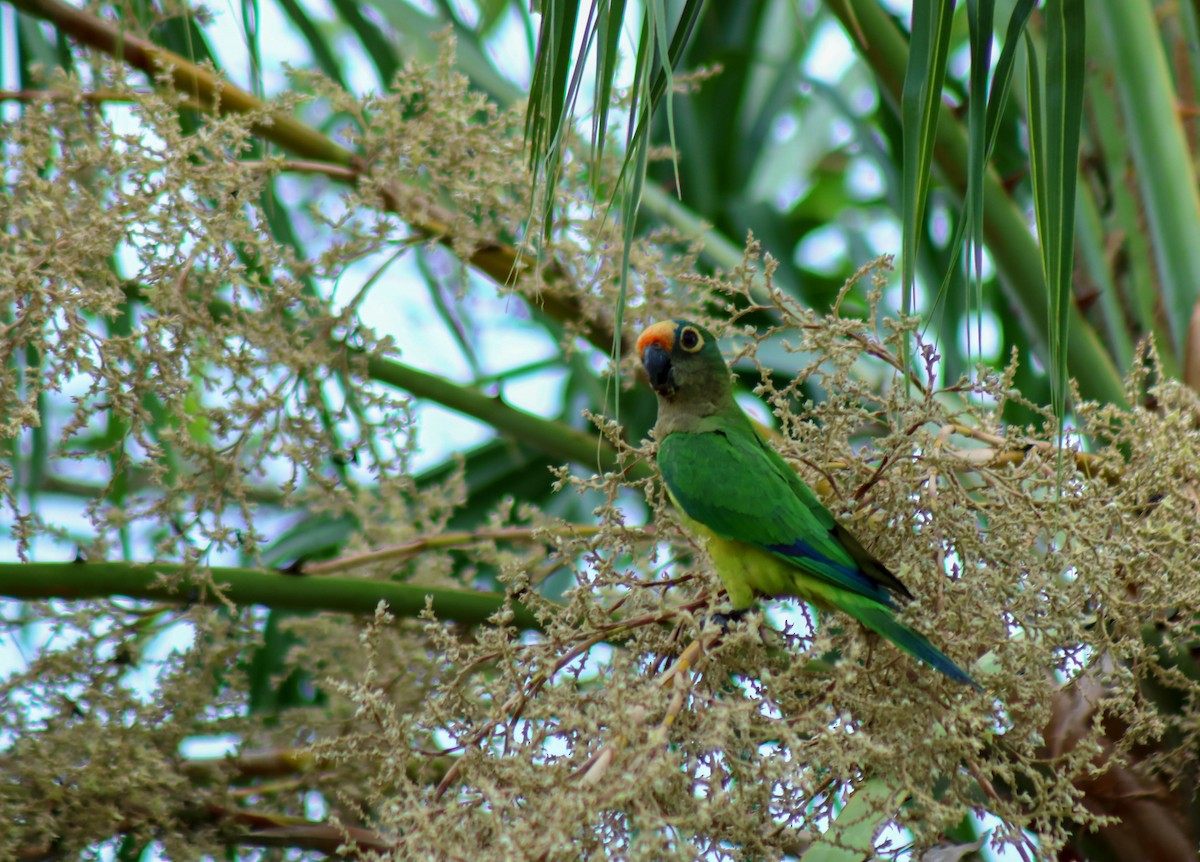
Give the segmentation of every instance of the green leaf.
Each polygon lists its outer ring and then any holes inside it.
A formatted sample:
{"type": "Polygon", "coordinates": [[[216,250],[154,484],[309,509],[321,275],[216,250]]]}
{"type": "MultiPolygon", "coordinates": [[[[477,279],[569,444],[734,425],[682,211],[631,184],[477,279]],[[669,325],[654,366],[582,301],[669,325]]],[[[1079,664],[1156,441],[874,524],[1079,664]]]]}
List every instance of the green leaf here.
{"type": "Polygon", "coordinates": [[[51,69],[59,65],[60,55],[46,39],[37,20],[23,12],[17,11],[16,45],[17,53],[20,62],[21,84],[26,87],[32,86],[34,80],[33,67],[40,65],[47,69],[51,69]]]}
{"type": "MultiPolygon", "coordinates": [[[[994,72],[989,91],[988,80],[993,32],[994,0],[969,0],[967,8],[971,43],[971,61],[968,110],[968,159],[965,216],[950,247],[958,248],[961,235],[967,235],[968,280],[971,297],[967,307],[976,311],[976,346],[982,345],[983,277],[983,256],[985,241],[983,191],[987,166],[992,157],[1010,88],[1016,51],[1029,18],[1036,5],[1036,0],[1019,0],[1010,17],[1004,44],[994,72]]],[[[968,338],[968,356],[971,342],[968,338]]]]}
{"type": "Polygon", "coordinates": [[[1047,286],[1051,397],[1061,436],[1066,431],[1062,424],[1066,411],[1068,369],[1066,352],[1073,300],[1072,287],[1076,191],[1084,83],[1084,45],[1086,25],[1083,0],[1051,0],[1045,8],[1047,46],[1044,108],[1038,89],[1038,67],[1035,51],[1030,51],[1029,97],[1031,166],[1044,275],[1047,286]]]}
{"type": "Polygon", "coordinates": [[[486,36],[492,33],[503,20],[506,14],[512,6],[507,0],[480,0],[477,4],[479,15],[479,24],[477,29],[480,36],[486,36]]]}
{"type": "Polygon", "coordinates": [[[390,88],[400,64],[400,59],[392,41],[381,29],[362,14],[359,3],[354,0],[332,0],[333,5],[339,16],[355,33],[375,66],[382,89],[386,90],[390,88]]]}
{"type": "Polygon", "coordinates": [[[817,837],[801,857],[802,862],[857,862],[874,857],[876,835],[891,819],[907,794],[882,778],[870,778],[858,785],[853,791],[844,807],[839,811],[827,830],[817,837]]]}
{"type": "MultiPolygon", "coordinates": [[[[968,0],[967,4],[971,52],[971,62],[969,78],[968,121],[968,167],[966,205],[966,216],[961,222],[967,235],[968,275],[971,297],[967,307],[976,310],[976,350],[982,346],[983,293],[983,259],[984,249],[982,188],[986,167],[988,142],[986,125],[991,107],[987,99],[993,32],[994,0],[968,0]]],[[[971,352],[971,341],[968,336],[968,358],[971,352]]]]}
{"type": "MultiPolygon", "coordinates": [[[[470,370],[472,376],[476,381],[483,376],[482,367],[476,352],[473,340],[462,318],[465,310],[460,304],[449,302],[446,295],[454,289],[430,263],[430,249],[419,247],[415,251],[415,260],[435,309],[443,324],[455,341],[470,370]]],[[[447,263],[453,267],[455,262],[442,259],[443,268],[447,263]]],[[[454,271],[462,271],[457,266],[454,271]]]]}
{"type": "MultiPolygon", "coordinates": [[[[1144,301],[1160,301],[1175,352],[1181,355],[1189,321],[1200,294],[1200,243],[1196,239],[1200,216],[1200,192],[1197,187],[1194,151],[1181,121],[1180,92],[1176,87],[1171,64],[1167,58],[1154,4],[1146,2],[1089,3],[1107,47],[1108,70],[1113,76],[1121,106],[1120,133],[1126,137],[1133,160],[1132,170],[1124,167],[1135,181],[1142,199],[1136,203],[1140,230],[1147,230],[1154,259],[1153,288],[1140,284],[1134,289],[1155,295],[1144,301]]],[[[1185,43],[1188,57],[1180,60],[1179,75],[1188,75],[1185,66],[1195,67],[1196,44],[1185,43]]]]}
{"type": "Polygon", "coordinates": [[[987,108],[986,134],[987,140],[986,161],[991,159],[996,142],[1011,85],[1016,53],[1029,19],[1037,4],[1037,0],[1019,0],[1010,17],[1003,46],[995,68],[989,94],[987,108]]]}
{"type": "Polygon", "coordinates": [[[319,70],[343,89],[348,89],[340,64],[336,57],[333,49],[317,24],[315,24],[304,8],[295,0],[278,0],[282,9],[307,42],[319,70]]]}
{"type": "MultiPolygon", "coordinates": [[[[579,8],[578,0],[548,0],[543,4],[537,51],[526,116],[526,137],[529,148],[530,164],[537,178],[540,169],[545,182],[552,185],[558,181],[558,161],[561,156],[561,131],[569,122],[573,106],[567,104],[567,86],[572,60],[571,48],[573,43],[579,8]]],[[[547,217],[545,230],[549,231],[551,219],[547,217]]]]}
{"type": "MultiPolygon", "coordinates": [[[[1013,336],[1027,337],[1035,350],[1049,365],[1045,282],[1038,245],[1029,232],[1023,205],[1014,200],[993,170],[987,170],[984,192],[985,230],[992,259],[997,268],[1004,293],[1000,302],[1015,307],[1020,325],[1011,329],[1013,336]]],[[[906,45],[895,23],[874,0],[849,0],[829,7],[842,20],[845,30],[875,70],[883,90],[883,105],[893,108],[900,102],[902,70],[908,66],[906,45]]],[[[1072,303],[1068,312],[1074,316],[1069,329],[1070,366],[1084,396],[1104,403],[1125,404],[1127,399],[1121,377],[1094,331],[1072,303]]],[[[937,126],[937,145],[935,152],[940,170],[956,193],[965,195],[967,151],[965,132],[949,111],[942,110],[943,120],[937,126]]]]}
{"type": "Polygon", "coordinates": [[[203,31],[191,14],[183,16],[172,16],[161,23],[156,32],[156,41],[164,47],[196,64],[211,63],[215,66],[216,62],[203,31]]]}
{"type": "Polygon", "coordinates": [[[602,18],[597,30],[597,52],[594,87],[595,103],[593,112],[592,143],[593,172],[599,175],[607,134],[609,113],[613,98],[613,82],[620,58],[618,53],[621,42],[623,21],[625,16],[626,0],[609,0],[606,18],[602,18]]]}
{"type": "Polygon", "coordinates": [[[911,312],[919,238],[929,194],[935,138],[940,114],[942,89],[953,21],[954,0],[917,0],[913,8],[911,41],[901,100],[903,135],[902,283],[905,291],[903,305],[905,312],[911,312]]]}
{"type": "MultiPolygon", "coordinates": [[[[404,0],[378,0],[374,4],[388,22],[403,37],[403,47],[409,54],[426,62],[434,62],[438,48],[433,37],[448,27],[452,28],[456,41],[455,66],[470,79],[473,85],[481,89],[503,106],[524,97],[524,91],[498,70],[486,51],[482,40],[483,32],[477,33],[463,26],[456,20],[425,13],[404,0]]],[[[518,9],[524,21],[529,17],[526,13],[518,9]]]]}
{"type": "Polygon", "coordinates": [[[305,515],[290,528],[277,537],[262,553],[262,564],[267,567],[274,568],[290,564],[296,561],[311,561],[327,559],[335,556],[359,527],[357,520],[349,515],[336,516],[325,513],[305,515]]]}
{"type": "Polygon", "coordinates": [[[284,611],[272,611],[267,615],[262,644],[251,653],[245,664],[247,679],[247,709],[250,714],[263,713],[277,713],[287,709],[316,706],[326,701],[327,697],[314,683],[314,675],[309,668],[294,666],[288,661],[290,650],[304,642],[285,627],[287,620],[312,616],[284,611]]]}

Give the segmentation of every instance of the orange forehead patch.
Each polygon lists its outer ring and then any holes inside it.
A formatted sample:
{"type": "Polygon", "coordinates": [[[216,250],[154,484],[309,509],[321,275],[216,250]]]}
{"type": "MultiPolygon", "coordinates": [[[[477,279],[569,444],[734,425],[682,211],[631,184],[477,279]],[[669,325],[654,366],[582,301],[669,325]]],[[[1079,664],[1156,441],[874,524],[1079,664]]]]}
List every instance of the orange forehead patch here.
{"type": "Polygon", "coordinates": [[[646,348],[652,344],[657,344],[669,353],[673,350],[677,325],[674,321],[668,320],[655,323],[646,328],[639,337],[636,346],[637,354],[639,358],[643,355],[646,348]]]}

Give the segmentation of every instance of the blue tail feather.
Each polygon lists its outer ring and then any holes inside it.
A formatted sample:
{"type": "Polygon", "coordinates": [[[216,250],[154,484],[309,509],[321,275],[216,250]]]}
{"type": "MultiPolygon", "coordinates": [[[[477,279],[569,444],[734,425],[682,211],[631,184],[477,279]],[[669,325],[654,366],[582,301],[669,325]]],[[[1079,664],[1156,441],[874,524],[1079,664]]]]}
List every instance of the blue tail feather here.
{"type": "Polygon", "coordinates": [[[956,682],[968,685],[980,691],[984,690],[977,682],[923,636],[895,619],[891,611],[884,607],[868,608],[856,604],[853,615],[866,626],[892,642],[916,658],[924,662],[956,682]]]}

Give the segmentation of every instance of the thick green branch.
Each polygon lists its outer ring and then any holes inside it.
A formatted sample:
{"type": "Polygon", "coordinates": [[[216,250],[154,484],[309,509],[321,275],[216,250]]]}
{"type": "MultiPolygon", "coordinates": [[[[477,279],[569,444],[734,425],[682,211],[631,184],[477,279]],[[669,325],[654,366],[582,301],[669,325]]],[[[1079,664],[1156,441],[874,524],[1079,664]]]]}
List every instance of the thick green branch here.
{"type": "MultiPolygon", "coordinates": [[[[373,357],[368,360],[368,373],[372,379],[400,388],[418,397],[425,398],[486,423],[500,432],[537,448],[548,455],[561,458],[603,473],[617,469],[616,453],[605,441],[598,437],[510,406],[501,399],[398,362],[373,357]]],[[[644,464],[638,463],[631,466],[631,473],[642,476],[648,471],[644,464]]]]}
{"type": "MultiPolygon", "coordinates": [[[[501,433],[526,443],[551,456],[602,472],[618,469],[616,451],[600,437],[510,406],[497,396],[490,396],[475,389],[396,361],[371,355],[367,360],[367,375],[373,380],[405,391],[419,398],[424,398],[488,424],[501,433]]],[[[222,299],[207,302],[209,313],[219,320],[237,313],[235,307],[222,299]]],[[[126,296],[135,301],[148,302],[147,294],[138,284],[130,283],[125,286],[126,296]]],[[[630,466],[630,475],[641,478],[650,474],[646,465],[639,462],[630,466]]],[[[362,357],[361,351],[335,339],[329,339],[334,347],[362,357]]]]}
{"type": "MultiPolygon", "coordinates": [[[[221,592],[221,597],[195,583],[162,583],[160,575],[169,580],[184,570],[180,564],[106,561],[82,563],[0,563],[0,596],[21,600],[110,598],[116,596],[172,603],[220,605],[223,599],[238,605],[260,605],[272,608],[302,611],[333,611],[357,614],[372,614],[382,599],[396,617],[418,617],[429,601],[437,618],[472,625],[484,624],[505,605],[505,596],[493,593],[419,586],[412,584],[355,579],[297,576],[248,568],[216,567],[206,570],[221,592]]],[[[512,624],[522,628],[541,628],[540,622],[527,607],[511,602],[512,624]]]]}

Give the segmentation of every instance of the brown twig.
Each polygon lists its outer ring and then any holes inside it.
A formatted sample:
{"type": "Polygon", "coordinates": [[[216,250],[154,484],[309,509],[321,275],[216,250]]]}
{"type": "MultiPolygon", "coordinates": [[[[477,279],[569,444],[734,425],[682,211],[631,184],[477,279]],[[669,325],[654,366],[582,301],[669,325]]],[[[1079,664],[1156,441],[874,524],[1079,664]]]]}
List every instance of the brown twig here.
{"type": "MultiPolygon", "coordinates": [[[[705,650],[715,638],[706,643],[700,637],[691,642],[675,662],[658,677],[657,684],[660,688],[674,687],[672,697],[662,718],[656,728],[650,732],[651,738],[660,743],[666,743],[669,729],[681,712],[691,685],[690,669],[699,662],[705,650]]],[[[628,744],[628,740],[621,734],[604,746],[573,774],[572,778],[585,785],[594,784],[603,778],[617,753],[628,744]]],[[[639,707],[631,711],[635,725],[645,721],[644,710],[639,707]]]]}
{"type": "Polygon", "coordinates": [[[65,90],[37,89],[9,90],[0,88],[0,101],[13,101],[29,103],[48,102],[73,102],[78,100],[94,104],[131,102],[141,95],[141,91],[131,92],[105,89],[83,92],[78,92],[65,90]]]}
{"type": "Polygon", "coordinates": [[[341,165],[325,162],[306,160],[243,160],[240,164],[248,167],[266,172],[290,172],[322,175],[343,183],[350,184],[357,183],[359,176],[359,171],[341,165]]]}
{"type": "Polygon", "coordinates": [[[550,528],[542,526],[512,527],[446,532],[425,536],[403,544],[355,554],[324,562],[306,564],[301,571],[307,575],[332,574],[380,563],[405,561],[430,550],[466,547],[484,542],[539,542],[547,539],[551,545],[556,537],[574,537],[593,536],[605,531],[622,531],[637,539],[653,539],[655,534],[653,527],[626,527],[591,525],[570,525],[564,528],[550,528]]]}

